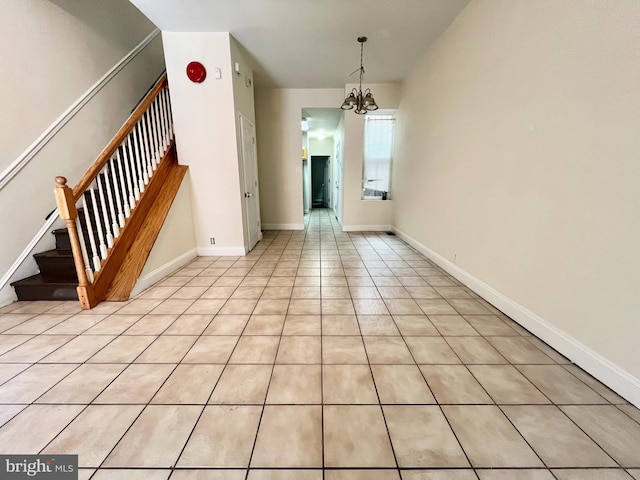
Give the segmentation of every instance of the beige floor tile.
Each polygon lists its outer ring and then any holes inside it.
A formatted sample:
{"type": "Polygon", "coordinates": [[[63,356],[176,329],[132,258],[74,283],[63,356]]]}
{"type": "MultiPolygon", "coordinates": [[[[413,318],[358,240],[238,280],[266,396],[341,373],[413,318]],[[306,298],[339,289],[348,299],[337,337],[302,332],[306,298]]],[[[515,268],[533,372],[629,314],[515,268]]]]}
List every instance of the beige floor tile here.
{"type": "Polygon", "coordinates": [[[547,467],[608,467],[617,466],[614,461],[555,406],[505,406],[503,411],[544,462],[547,467]]]}
{"type": "Polygon", "coordinates": [[[490,404],[494,402],[491,399],[465,366],[459,365],[421,365],[420,368],[426,379],[435,397],[440,404],[490,404]]]}
{"type": "MultiPolygon", "coordinates": [[[[319,287],[321,285],[321,281],[319,276],[298,276],[295,278],[294,287],[306,287],[315,286],[319,287]]],[[[294,270],[294,275],[296,273],[294,270]]]]}
{"type": "Polygon", "coordinates": [[[505,416],[494,406],[458,406],[451,405],[441,407],[468,457],[474,467],[543,467],[542,463],[505,416]]]}
{"type": "Polygon", "coordinates": [[[322,388],[321,365],[275,365],[270,384],[266,402],[268,404],[318,404],[322,403],[322,388]]]}
{"type": "Polygon", "coordinates": [[[250,314],[238,314],[234,315],[216,315],[206,329],[204,330],[203,335],[241,335],[250,317],[250,314]]]}
{"type": "Polygon", "coordinates": [[[223,299],[225,300],[231,297],[231,296],[237,287],[235,286],[216,286],[214,285],[205,291],[201,297],[201,299],[223,299]]]}
{"type": "Polygon", "coordinates": [[[390,313],[385,303],[382,299],[377,299],[359,298],[353,300],[353,305],[355,309],[355,313],[359,315],[387,315],[390,313]]]}
{"type": "Polygon", "coordinates": [[[247,480],[323,480],[323,474],[322,470],[286,470],[282,469],[274,470],[268,470],[252,469],[249,473],[247,480]]]}
{"type": "Polygon", "coordinates": [[[10,364],[3,364],[0,370],[0,384],[4,383],[17,375],[32,365],[33,364],[27,363],[12,363],[10,364]]]}
{"type": "Polygon", "coordinates": [[[177,320],[178,316],[177,314],[150,314],[144,316],[137,322],[127,330],[124,333],[124,335],[160,335],[177,320]]]}
{"type": "Polygon", "coordinates": [[[494,315],[469,315],[464,318],[483,336],[518,336],[517,332],[505,323],[498,317],[494,315]]]}
{"type": "Polygon", "coordinates": [[[239,286],[234,292],[230,298],[235,299],[256,299],[260,298],[264,290],[264,286],[239,286]]]}
{"type": "Polygon", "coordinates": [[[42,454],[78,454],[79,467],[98,467],[144,408],[140,405],[90,405],[50,444],[43,450],[42,454]]]}
{"type": "Polygon", "coordinates": [[[181,315],[194,303],[194,299],[166,299],[151,311],[150,314],[157,315],[181,315]]]}
{"type": "Polygon", "coordinates": [[[346,277],[348,285],[349,285],[352,298],[381,298],[372,279],[368,275],[367,269],[350,269],[346,271],[347,277],[346,277]],[[360,287],[371,288],[370,290],[360,290],[360,287]],[[369,295],[363,295],[358,292],[366,292],[371,294],[369,295]],[[358,290],[353,290],[355,286],[358,290]]]}
{"type": "Polygon", "coordinates": [[[317,364],[321,363],[321,336],[283,336],[280,342],[276,359],[276,364],[317,364]]]}
{"type": "Polygon", "coordinates": [[[130,302],[118,310],[117,310],[119,314],[148,314],[155,308],[164,301],[160,299],[137,299],[130,302]]]}
{"type": "MultiPolygon", "coordinates": [[[[381,296],[378,290],[375,286],[353,286],[353,285],[349,287],[351,297],[354,299],[380,299],[381,296]]],[[[360,282],[361,284],[363,280],[371,281],[369,277],[351,277],[354,278],[358,278],[362,279],[360,282]]],[[[401,288],[399,287],[389,287],[392,288],[401,288]]]]}
{"type": "Polygon", "coordinates": [[[179,363],[198,338],[197,336],[175,336],[159,336],[135,361],[135,363],[179,363]]]}
{"type": "Polygon", "coordinates": [[[431,404],[436,402],[428,387],[418,367],[414,365],[372,365],[371,368],[379,397],[382,404],[431,404]]]}
{"type": "Polygon", "coordinates": [[[169,467],[174,465],[202,409],[200,406],[173,406],[151,405],[146,407],[125,435],[106,459],[103,465],[109,467],[169,467]]]}
{"type": "Polygon", "coordinates": [[[197,299],[182,313],[187,314],[199,314],[214,315],[218,313],[228,313],[235,314],[250,313],[252,303],[256,300],[249,299],[245,300],[227,300],[226,302],[222,299],[197,299]],[[241,302],[243,309],[232,310],[231,306],[236,304],[236,302],[241,302]]]}
{"type": "Polygon", "coordinates": [[[509,365],[471,365],[467,367],[497,404],[547,404],[551,402],[513,366],[509,365]]]}
{"type": "Polygon", "coordinates": [[[445,469],[441,470],[402,470],[402,480],[478,480],[472,469],[456,470],[448,470],[445,469]]]}
{"type": "Polygon", "coordinates": [[[406,336],[404,338],[415,360],[419,364],[457,364],[461,363],[458,357],[444,339],[440,337],[412,337],[406,336]]]}
{"type": "Polygon", "coordinates": [[[563,356],[554,349],[547,344],[541,340],[533,336],[527,336],[527,340],[539,349],[556,363],[569,366],[573,363],[570,360],[563,356]]]}
{"type": "Polygon", "coordinates": [[[272,371],[272,365],[227,365],[222,374],[208,403],[213,404],[258,404],[262,405],[264,403],[272,371]]]}
{"type": "Polygon", "coordinates": [[[27,405],[23,404],[17,404],[13,405],[2,405],[2,408],[0,410],[0,427],[1,427],[10,420],[27,407],[27,405]]]}
{"type": "Polygon", "coordinates": [[[100,393],[104,389],[126,368],[126,364],[84,364],[79,367],[39,398],[36,401],[36,403],[54,403],[87,404],[91,403],[100,393]]]}
{"type": "Polygon", "coordinates": [[[286,315],[284,328],[282,334],[286,336],[293,335],[321,335],[321,315],[286,315]]]}
{"type": "Polygon", "coordinates": [[[32,402],[78,367],[76,364],[42,364],[40,365],[34,365],[11,379],[0,387],[0,403],[30,403],[32,402]]]}
{"type": "MultiPolygon", "coordinates": [[[[291,298],[292,293],[293,289],[293,280],[281,280],[281,283],[291,283],[291,285],[277,285],[270,280],[268,286],[264,290],[262,294],[261,298],[266,299],[287,299],[291,298]]],[[[287,277],[273,277],[282,279],[287,277]]]]}
{"type": "Polygon", "coordinates": [[[324,404],[378,404],[378,399],[369,366],[365,365],[325,365],[322,370],[322,374],[323,400],[324,404]]]}
{"type": "Polygon", "coordinates": [[[285,320],[285,315],[270,315],[252,314],[250,319],[244,330],[243,335],[280,335],[282,332],[285,320]]]}
{"type": "Polygon", "coordinates": [[[393,319],[390,315],[360,315],[357,317],[362,335],[373,336],[380,335],[395,336],[399,336],[400,333],[393,319]]]}
{"type": "MultiPolygon", "coordinates": [[[[253,312],[254,314],[271,315],[286,315],[289,304],[289,299],[262,299],[258,301],[254,311],[253,312]]],[[[247,313],[246,311],[241,313],[247,313]]]]}
{"type": "Polygon", "coordinates": [[[408,299],[412,298],[408,290],[404,287],[389,287],[381,286],[377,288],[381,297],[385,299],[408,299]]]}
{"type": "Polygon", "coordinates": [[[618,395],[610,389],[588,374],[576,365],[572,364],[573,365],[564,365],[563,367],[596,392],[611,403],[616,404],[623,405],[627,403],[625,399],[618,395]]]}
{"type": "Polygon", "coordinates": [[[218,313],[221,315],[237,315],[257,313],[256,311],[257,299],[230,299],[226,301],[222,300],[208,300],[212,302],[222,302],[223,306],[217,310],[213,309],[208,313],[218,313]]]}
{"type": "Polygon", "coordinates": [[[526,338],[516,337],[488,337],[487,339],[510,363],[517,364],[554,364],[555,362],[527,340],[526,338]]]}
{"type": "Polygon", "coordinates": [[[137,336],[120,336],[115,339],[89,359],[88,358],[87,363],[129,363],[135,360],[157,337],[152,336],[135,335],[137,336]]]}
{"type": "Polygon", "coordinates": [[[201,335],[210,323],[214,315],[201,315],[182,315],[175,320],[171,326],[164,331],[164,335],[183,335],[187,336],[192,335],[201,335]]]}
{"type": "Polygon", "coordinates": [[[407,336],[439,336],[440,334],[427,317],[426,315],[421,314],[419,315],[394,315],[393,318],[402,335],[407,336]]]}
{"type": "Polygon", "coordinates": [[[591,470],[587,469],[567,469],[565,470],[552,470],[553,473],[558,480],[631,480],[632,477],[627,474],[623,469],[595,469],[591,470]]]}
{"type": "Polygon", "coordinates": [[[243,468],[248,466],[262,411],[262,406],[207,406],[201,416],[178,462],[179,467],[238,467],[243,468]]]}
{"type": "Polygon", "coordinates": [[[509,362],[494,348],[483,337],[447,337],[446,340],[449,345],[455,352],[464,364],[505,364],[509,362]]]}
{"type": "Polygon", "coordinates": [[[135,323],[142,318],[142,315],[124,315],[114,314],[109,316],[86,331],[85,334],[100,335],[119,335],[129,328],[135,323]]]}
{"type": "Polygon", "coordinates": [[[634,479],[639,480],[640,480],[640,469],[631,469],[627,471],[634,479]]]}
{"type": "Polygon", "coordinates": [[[292,290],[291,299],[317,299],[321,298],[321,286],[295,286],[292,290]]]}
{"type": "Polygon", "coordinates": [[[322,335],[360,335],[360,330],[356,315],[322,315],[322,335]]]}
{"type": "Polygon", "coordinates": [[[16,335],[0,335],[0,355],[5,353],[35,337],[32,335],[14,334],[16,335]]]}
{"type": "Polygon", "coordinates": [[[3,455],[31,453],[36,454],[63,430],[85,407],[81,405],[30,405],[3,426],[0,430],[0,443],[3,455]]]}
{"type": "Polygon", "coordinates": [[[517,470],[506,469],[502,470],[476,470],[480,480],[554,480],[555,477],[546,469],[527,469],[517,470]]]}
{"type": "Polygon", "coordinates": [[[322,312],[320,299],[292,299],[289,304],[287,313],[290,315],[320,315],[322,312]]]}
{"type": "Polygon", "coordinates": [[[635,420],[636,422],[640,424],[640,409],[632,405],[617,405],[617,407],[631,418],[635,420]]]}
{"type": "Polygon", "coordinates": [[[370,364],[415,364],[414,360],[402,337],[376,337],[368,336],[363,338],[370,364]]]}
{"type": "Polygon", "coordinates": [[[440,409],[436,406],[384,406],[383,410],[397,461],[400,467],[468,467],[469,464],[453,433],[440,409]]]}
{"type": "Polygon", "coordinates": [[[3,332],[5,334],[14,335],[23,334],[40,334],[54,327],[70,317],[72,316],[68,314],[40,314],[31,319],[21,323],[3,332]]]}
{"type": "Polygon", "coordinates": [[[394,315],[408,315],[421,314],[422,310],[414,299],[409,299],[385,298],[384,301],[390,313],[394,315]]]}
{"type": "Polygon", "coordinates": [[[117,377],[93,402],[97,404],[119,404],[123,403],[140,404],[145,404],[149,402],[172,372],[175,368],[175,364],[132,364],[117,377]]]}
{"type": "Polygon", "coordinates": [[[454,315],[458,313],[446,300],[437,298],[435,299],[416,299],[416,303],[419,305],[423,312],[427,315],[454,315]]]}
{"type": "Polygon", "coordinates": [[[608,404],[607,400],[602,397],[562,367],[557,365],[519,365],[517,368],[538,388],[549,398],[556,404],[608,404]]]}
{"type": "Polygon", "coordinates": [[[75,336],[67,335],[40,335],[29,340],[14,348],[0,357],[0,363],[32,363],[40,360],[49,354],[73,339],[75,336]]]}
{"type": "Polygon", "coordinates": [[[242,336],[239,341],[228,363],[237,364],[273,364],[275,359],[276,354],[280,340],[280,336],[242,336]]]}
{"type": "Polygon", "coordinates": [[[355,299],[353,302],[350,298],[348,299],[340,299],[328,298],[330,299],[322,298],[322,315],[354,315],[356,312],[354,308],[355,299]]]}
{"type": "Polygon", "coordinates": [[[322,406],[280,406],[270,405],[265,407],[251,462],[251,467],[321,467],[323,462],[322,455],[322,406]]]}
{"type": "Polygon", "coordinates": [[[235,336],[202,336],[194,344],[182,361],[182,363],[226,363],[238,341],[239,337],[235,336]]]}
{"type": "Polygon", "coordinates": [[[324,406],[324,449],[325,467],[395,467],[396,464],[381,410],[379,406],[336,406],[324,406]]]}
{"type": "Polygon", "coordinates": [[[231,470],[217,469],[203,469],[199,470],[195,469],[184,469],[186,470],[175,469],[172,475],[172,480],[245,480],[246,474],[246,470],[242,469],[231,470]]]}
{"type": "Polygon", "coordinates": [[[40,361],[44,363],[81,363],[87,360],[100,350],[110,343],[110,342],[117,337],[104,335],[82,335],[73,339],[40,361]]]}
{"type": "Polygon", "coordinates": [[[560,407],[577,425],[622,466],[626,468],[640,468],[640,425],[632,420],[614,406],[566,406],[560,407]]]}
{"type": "Polygon", "coordinates": [[[322,360],[323,364],[368,364],[367,355],[364,348],[362,337],[358,336],[322,336],[322,360]]]}
{"type": "Polygon", "coordinates": [[[472,299],[467,299],[451,298],[447,300],[456,310],[459,313],[463,315],[467,314],[476,315],[485,315],[491,313],[488,309],[479,302],[472,299]]]}
{"type": "Polygon", "coordinates": [[[107,316],[106,314],[94,315],[86,315],[78,314],[59,323],[45,332],[46,334],[65,335],[74,335],[83,333],[97,324],[101,323],[107,316]]]}
{"type": "Polygon", "coordinates": [[[480,334],[461,316],[457,315],[430,315],[429,318],[432,323],[437,329],[442,336],[476,336],[480,334]]]}
{"type": "Polygon", "coordinates": [[[325,480],[400,480],[400,477],[396,469],[388,469],[362,470],[355,469],[351,470],[325,470],[325,480]]]}
{"type": "Polygon", "coordinates": [[[223,365],[190,364],[180,364],[173,372],[150,402],[153,404],[205,404],[209,398],[221,374],[224,367],[223,365]]]}
{"type": "Polygon", "coordinates": [[[122,479],[133,480],[167,480],[172,470],[164,469],[165,470],[157,469],[153,470],[149,469],[99,469],[93,477],[91,477],[91,480],[118,480],[122,479]]]}
{"type": "Polygon", "coordinates": [[[338,299],[347,299],[352,298],[348,287],[344,286],[321,286],[321,295],[323,299],[327,299],[331,298],[338,299]]]}

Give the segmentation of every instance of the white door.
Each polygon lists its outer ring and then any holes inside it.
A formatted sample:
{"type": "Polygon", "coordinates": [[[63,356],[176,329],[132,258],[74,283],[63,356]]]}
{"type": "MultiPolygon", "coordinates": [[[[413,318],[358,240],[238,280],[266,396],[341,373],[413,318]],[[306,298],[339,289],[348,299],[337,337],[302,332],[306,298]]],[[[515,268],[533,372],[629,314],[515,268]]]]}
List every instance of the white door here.
{"type": "Polygon", "coordinates": [[[257,160],[255,146],[255,127],[249,120],[240,114],[241,133],[242,141],[242,155],[244,175],[244,194],[246,217],[248,244],[248,250],[252,250],[255,245],[262,237],[261,231],[259,197],[257,160]]]}

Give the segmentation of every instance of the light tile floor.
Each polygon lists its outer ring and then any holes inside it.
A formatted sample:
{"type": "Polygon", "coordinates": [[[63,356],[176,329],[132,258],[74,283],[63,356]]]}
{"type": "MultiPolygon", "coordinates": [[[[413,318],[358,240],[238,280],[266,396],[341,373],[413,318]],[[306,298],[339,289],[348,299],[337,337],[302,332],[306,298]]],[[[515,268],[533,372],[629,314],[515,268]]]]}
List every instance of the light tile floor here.
{"type": "Polygon", "coordinates": [[[612,480],[640,478],[640,412],[392,235],[372,233],[341,233],[327,210],[313,212],[306,232],[268,232],[248,257],[199,258],[127,303],[103,303],[91,311],[81,311],[75,302],[16,303],[0,310],[0,453],[79,453],[80,479],[371,480],[612,480]]]}

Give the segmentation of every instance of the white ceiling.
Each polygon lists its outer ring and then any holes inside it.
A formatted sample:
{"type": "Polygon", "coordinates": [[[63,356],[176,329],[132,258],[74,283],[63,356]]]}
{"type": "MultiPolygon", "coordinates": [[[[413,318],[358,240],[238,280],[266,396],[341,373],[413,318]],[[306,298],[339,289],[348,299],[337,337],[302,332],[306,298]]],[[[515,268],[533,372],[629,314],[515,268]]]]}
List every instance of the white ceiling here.
{"type": "Polygon", "coordinates": [[[447,28],[470,0],[129,0],[135,5],[162,30],[177,32],[230,32],[253,57],[256,64],[254,75],[256,84],[286,88],[339,88],[350,82],[357,82],[357,76],[349,78],[349,74],[358,68],[360,51],[356,38],[363,35],[369,38],[364,51],[365,80],[369,83],[398,82],[409,73],[414,62],[447,28]]]}
{"type": "Polygon", "coordinates": [[[302,108],[302,118],[306,118],[308,123],[309,129],[308,133],[310,137],[320,138],[322,136],[329,137],[333,137],[335,130],[336,130],[343,112],[340,108],[302,108]]]}

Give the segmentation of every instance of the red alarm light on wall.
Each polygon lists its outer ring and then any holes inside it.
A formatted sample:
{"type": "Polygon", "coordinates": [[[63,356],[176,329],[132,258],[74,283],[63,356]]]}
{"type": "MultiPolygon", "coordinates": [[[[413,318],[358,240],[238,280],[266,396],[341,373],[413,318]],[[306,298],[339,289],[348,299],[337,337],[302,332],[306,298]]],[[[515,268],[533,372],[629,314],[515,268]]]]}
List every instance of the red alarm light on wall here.
{"type": "Polygon", "coordinates": [[[194,61],[188,64],[186,68],[186,72],[188,77],[192,82],[197,83],[201,83],[205,80],[206,76],[206,69],[200,62],[194,61]]]}

